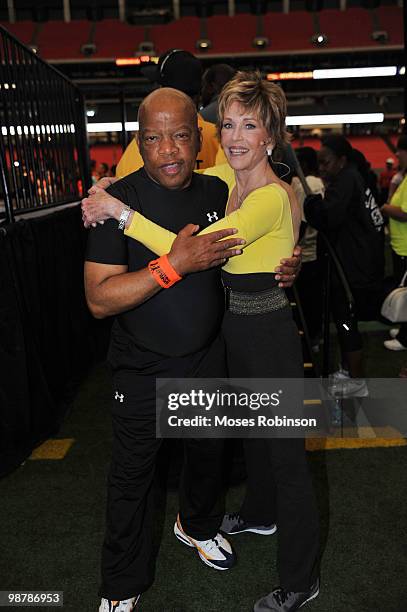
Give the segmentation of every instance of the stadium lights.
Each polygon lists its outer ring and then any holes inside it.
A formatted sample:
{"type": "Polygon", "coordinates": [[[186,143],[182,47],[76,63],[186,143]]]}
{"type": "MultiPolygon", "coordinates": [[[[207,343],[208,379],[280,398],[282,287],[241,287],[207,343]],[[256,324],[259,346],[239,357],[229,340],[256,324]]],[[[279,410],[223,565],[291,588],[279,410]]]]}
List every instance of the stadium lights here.
{"type": "Polygon", "coordinates": [[[325,69],[315,69],[314,71],[280,72],[268,73],[266,76],[267,80],[273,81],[276,80],[292,80],[315,79],[321,80],[324,79],[347,78],[374,77],[385,77],[398,75],[403,76],[405,73],[405,66],[398,67],[396,66],[383,66],[379,67],[353,68],[325,69]]]}
{"type": "MultiPolygon", "coordinates": [[[[324,125],[358,123],[380,123],[384,121],[384,113],[360,113],[356,114],[324,115],[286,116],[286,126],[311,125],[324,125]]],[[[113,122],[111,123],[87,123],[87,129],[89,133],[104,132],[118,132],[122,131],[122,122],[113,122]]],[[[125,127],[126,131],[137,131],[139,128],[138,122],[126,122],[125,127]]]]}
{"type": "Polygon", "coordinates": [[[313,79],[353,78],[360,77],[376,77],[395,76],[397,73],[397,66],[382,66],[380,67],[347,68],[331,69],[317,69],[313,71],[313,79]]]}
{"type": "Polygon", "coordinates": [[[137,57],[123,58],[116,58],[115,63],[117,66],[140,65],[146,63],[153,63],[157,64],[159,60],[159,56],[144,54],[146,55],[141,55],[137,57]]]}
{"type": "Polygon", "coordinates": [[[269,44],[269,40],[267,37],[261,36],[257,36],[253,39],[252,43],[253,47],[260,50],[265,49],[269,44]]]}
{"type": "Polygon", "coordinates": [[[40,125],[35,125],[1,126],[0,131],[3,136],[13,136],[17,134],[20,135],[29,135],[33,136],[37,135],[71,133],[75,133],[75,128],[74,124],[61,124],[51,125],[47,124],[40,125]]]}
{"type": "Polygon", "coordinates": [[[210,39],[204,38],[200,39],[199,38],[196,42],[196,48],[200,51],[206,51],[210,48],[212,47],[212,43],[210,39]]]}
{"type": "Polygon", "coordinates": [[[385,30],[376,30],[372,32],[371,37],[375,42],[378,42],[383,44],[388,42],[389,38],[389,33],[385,30]]]}
{"type": "Polygon", "coordinates": [[[271,81],[278,80],[278,81],[283,80],[300,80],[313,79],[313,71],[295,72],[289,71],[291,72],[282,72],[268,73],[266,76],[267,80],[271,81]]]}
{"type": "Polygon", "coordinates": [[[321,115],[289,116],[286,117],[286,126],[313,125],[325,125],[340,124],[363,123],[382,123],[384,120],[384,113],[358,113],[356,114],[321,115]]]}
{"type": "Polygon", "coordinates": [[[329,41],[327,35],[323,33],[315,33],[311,38],[311,42],[317,46],[321,46],[327,44],[329,41]]]}
{"type": "MultiPolygon", "coordinates": [[[[358,123],[380,123],[384,121],[384,117],[383,113],[360,113],[356,114],[287,116],[286,121],[286,126],[311,125],[324,125],[358,123]]],[[[45,125],[3,126],[0,127],[0,131],[3,136],[14,136],[16,133],[20,135],[24,134],[33,136],[43,134],[75,133],[75,126],[71,124],[45,125]]],[[[106,122],[104,123],[87,123],[87,129],[88,133],[109,132],[122,132],[122,122],[106,122]]],[[[136,121],[125,122],[125,131],[138,131],[140,124],[136,121]]]]}
{"type": "MultiPolygon", "coordinates": [[[[122,122],[107,122],[105,123],[87,123],[87,130],[89,133],[102,132],[122,132],[122,122]]],[[[136,131],[139,129],[139,125],[137,121],[131,122],[125,122],[125,131],[136,131]]]]}

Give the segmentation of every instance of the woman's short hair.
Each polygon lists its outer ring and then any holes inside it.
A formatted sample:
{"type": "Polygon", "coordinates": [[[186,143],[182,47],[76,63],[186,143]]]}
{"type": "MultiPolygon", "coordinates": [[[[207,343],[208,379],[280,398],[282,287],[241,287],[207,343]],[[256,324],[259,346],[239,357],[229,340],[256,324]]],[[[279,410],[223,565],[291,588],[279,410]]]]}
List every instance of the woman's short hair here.
{"type": "Polygon", "coordinates": [[[285,128],[285,122],[287,107],[285,94],[279,86],[263,79],[259,71],[240,71],[223,87],[218,100],[218,129],[220,133],[226,108],[234,102],[238,102],[246,109],[254,114],[262,123],[273,140],[274,147],[282,149],[289,140],[289,135],[285,128]]]}

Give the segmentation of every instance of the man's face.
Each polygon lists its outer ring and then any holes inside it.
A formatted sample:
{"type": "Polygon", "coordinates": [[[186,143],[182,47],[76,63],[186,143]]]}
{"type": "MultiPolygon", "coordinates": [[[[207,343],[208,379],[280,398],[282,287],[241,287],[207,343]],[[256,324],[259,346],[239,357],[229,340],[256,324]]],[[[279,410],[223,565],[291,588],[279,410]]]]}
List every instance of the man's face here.
{"type": "Polygon", "coordinates": [[[169,96],[165,102],[162,97],[151,102],[144,107],[138,139],[139,149],[144,162],[145,170],[151,178],[166,188],[175,190],[187,187],[191,180],[200,146],[200,135],[197,125],[196,115],[183,100],[169,96]]]}

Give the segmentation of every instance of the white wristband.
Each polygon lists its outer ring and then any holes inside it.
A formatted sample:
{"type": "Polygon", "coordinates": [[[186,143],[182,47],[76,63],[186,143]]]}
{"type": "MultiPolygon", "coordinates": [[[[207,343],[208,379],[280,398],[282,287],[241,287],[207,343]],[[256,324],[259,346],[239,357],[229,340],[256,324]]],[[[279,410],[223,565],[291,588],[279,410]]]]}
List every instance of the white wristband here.
{"type": "Polygon", "coordinates": [[[122,211],[120,215],[119,220],[118,229],[120,230],[124,230],[125,226],[130,214],[131,210],[129,206],[125,206],[122,211]]]}

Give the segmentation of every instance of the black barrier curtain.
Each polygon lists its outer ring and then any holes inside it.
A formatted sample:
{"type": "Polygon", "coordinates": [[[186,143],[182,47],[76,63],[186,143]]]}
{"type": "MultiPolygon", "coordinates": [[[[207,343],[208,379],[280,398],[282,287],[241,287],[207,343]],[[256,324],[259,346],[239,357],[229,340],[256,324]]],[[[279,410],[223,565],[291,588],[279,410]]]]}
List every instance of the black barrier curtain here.
{"type": "Polygon", "coordinates": [[[80,208],[76,206],[50,215],[10,225],[0,237],[0,477],[19,465],[37,444],[56,432],[65,414],[75,388],[95,358],[103,354],[108,333],[108,325],[92,320],[87,308],[83,288],[83,257],[86,233],[81,227],[80,208]]]}

